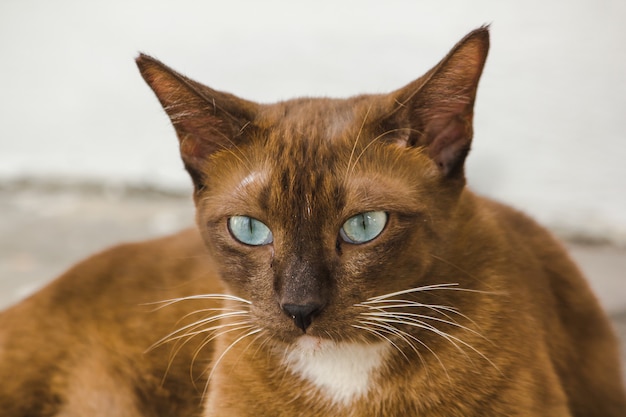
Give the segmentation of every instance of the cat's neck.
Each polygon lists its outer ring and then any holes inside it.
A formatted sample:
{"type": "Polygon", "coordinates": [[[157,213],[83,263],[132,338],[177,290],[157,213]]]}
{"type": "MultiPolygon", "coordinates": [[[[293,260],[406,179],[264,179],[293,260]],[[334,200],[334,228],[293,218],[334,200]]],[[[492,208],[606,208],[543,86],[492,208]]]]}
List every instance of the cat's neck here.
{"type": "Polygon", "coordinates": [[[292,374],[300,379],[305,383],[314,387],[317,394],[336,405],[349,405],[358,399],[367,395],[371,388],[376,382],[376,374],[389,358],[390,345],[382,342],[374,343],[342,342],[337,343],[326,339],[322,339],[304,335],[295,344],[287,349],[281,361],[292,374]]]}
{"type": "MultiPolygon", "coordinates": [[[[376,341],[366,342],[336,342],[326,339],[303,335],[294,343],[286,345],[269,342],[262,345],[242,343],[233,347],[217,366],[210,382],[211,388],[206,402],[205,417],[224,415],[247,415],[243,410],[258,409],[258,415],[296,415],[297,410],[309,409],[312,416],[326,416],[330,412],[336,416],[353,415],[353,410],[363,408],[373,397],[381,394],[381,380],[395,361],[395,353],[390,344],[376,341]],[[254,398],[265,398],[262,403],[246,403],[254,398]],[[283,413],[275,414],[278,403],[283,413]]],[[[238,337],[218,341],[216,352],[217,356],[238,337]]]]}

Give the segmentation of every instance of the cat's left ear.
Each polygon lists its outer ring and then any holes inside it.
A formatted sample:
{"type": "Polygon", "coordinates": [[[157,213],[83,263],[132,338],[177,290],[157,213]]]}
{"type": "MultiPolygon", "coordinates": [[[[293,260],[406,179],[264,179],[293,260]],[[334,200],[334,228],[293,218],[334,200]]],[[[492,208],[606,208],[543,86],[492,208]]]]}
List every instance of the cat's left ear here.
{"type": "Polygon", "coordinates": [[[152,57],[142,54],[135,60],[142,76],[155,93],[174,126],[179,139],[181,156],[197,191],[202,189],[207,176],[206,161],[216,152],[233,148],[242,140],[242,133],[254,118],[258,109],[258,105],[227,93],[217,91],[192,80],[178,73],[152,57]]]}
{"type": "Polygon", "coordinates": [[[406,139],[409,146],[425,147],[427,153],[438,166],[444,176],[464,179],[463,171],[464,161],[469,151],[473,133],[472,123],[474,102],[478,84],[489,49],[489,35],[487,27],[482,27],[470,33],[458,43],[441,62],[422,77],[395,93],[395,101],[401,105],[395,115],[401,117],[400,126],[411,130],[406,139]]]}

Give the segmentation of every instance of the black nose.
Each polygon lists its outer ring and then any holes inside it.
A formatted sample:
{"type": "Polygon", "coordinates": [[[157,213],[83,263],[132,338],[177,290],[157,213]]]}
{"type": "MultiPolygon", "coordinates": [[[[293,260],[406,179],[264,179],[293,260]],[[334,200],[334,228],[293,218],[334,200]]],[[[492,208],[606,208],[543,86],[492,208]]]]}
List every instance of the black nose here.
{"type": "Polygon", "coordinates": [[[307,304],[303,305],[291,304],[286,304],[282,306],[283,311],[293,319],[296,326],[306,333],[306,329],[310,326],[314,315],[316,315],[321,309],[321,305],[317,304],[307,304]]]}

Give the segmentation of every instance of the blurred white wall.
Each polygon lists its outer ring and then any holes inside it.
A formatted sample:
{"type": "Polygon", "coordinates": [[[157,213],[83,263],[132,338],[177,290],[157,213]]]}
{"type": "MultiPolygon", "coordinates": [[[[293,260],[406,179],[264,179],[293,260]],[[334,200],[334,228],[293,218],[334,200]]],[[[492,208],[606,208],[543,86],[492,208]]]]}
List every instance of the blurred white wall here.
{"type": "Polygon", "coordinates": [[[1,0],[0,5],[0,185],[20,178],[51,181],[147,184],[168,188],[189,188],[189,182],[179,161],[176,139],[164,114],[136,71],[133,60],[139,50],[149,53],[184,73],[215,88],[264,102],[304,95],[344,96],[365,92],[385,92],[404,85],[431,67],[468,31],[485,23],[492,23],[492,47],[477,101],[474,147],[468,166],[470,184],[478,191],[516,205],[556,229],[584,237],[608,239],[626,245],[626,4],[623,0],[429,1],[219,1],[109,0],[105,2],[69,0],[1,0]]]}

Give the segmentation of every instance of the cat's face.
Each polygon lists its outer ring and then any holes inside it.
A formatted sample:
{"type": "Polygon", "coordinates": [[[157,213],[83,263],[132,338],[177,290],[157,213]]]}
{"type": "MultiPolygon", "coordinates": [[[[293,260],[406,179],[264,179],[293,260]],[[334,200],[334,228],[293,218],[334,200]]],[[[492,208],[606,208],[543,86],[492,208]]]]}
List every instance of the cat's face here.
{"type": "Polygon", "coordinates": [[[335,340],[358,339],[370,335],[355,327],[367,309],[359,304],[373,297],[425,284],[423,276],[430,263],[429,251],[436,239],[433,222],[442,217],[446,208],[434,197],[442,179],[435,164],[421,149],[401,144],[405,130],[384,128],[368,119],[378,121],[381,115],[372,115],[376,97],[363,97],[355,100],[299,100],[262,108],[256,121],[257,126],[245,131],[237,146],[215,155],[204,167],[207,173],[203,189],[198,195],[198,224],[221,267],[223,279],[232,293],[251,302],[252,320],[256,326],[267,330],[281,340],[289,341],[303,333],[319,337],[330,337],[335,340]],[[289,306],[305,306],[312,311],[303,312],[302,323],[293,318],[295,314],[289,306]]]}
{"type": "Polygon", "coordinates": [[[153,89],[176,127],[183,160],[194,182],[198,226],[219,267],[228,290],[248,305],[245,325],[263,332],[275,341],[290,343],[303,334],[339,341],[363,341],[396,331],[368,325],[368,314],[385,310],[385,304],[396,302],[395,311],[403,311],[403,303],[426,303],[430,286],[441,284],[431,270],[434,258],[445,251],[456,203],[464,185],[463,164],[472,138],[472,112],[475,93],[488,48],[487,30],[479,29],[462,40],[440,64],[411,84],[389,95],[363,96],[345,100],[302,99],[264,106],[204,87],[144,55],[137,60],[143,76],[153,89]],[[417,288],[425,288],[417,301],[417,288]]]}

